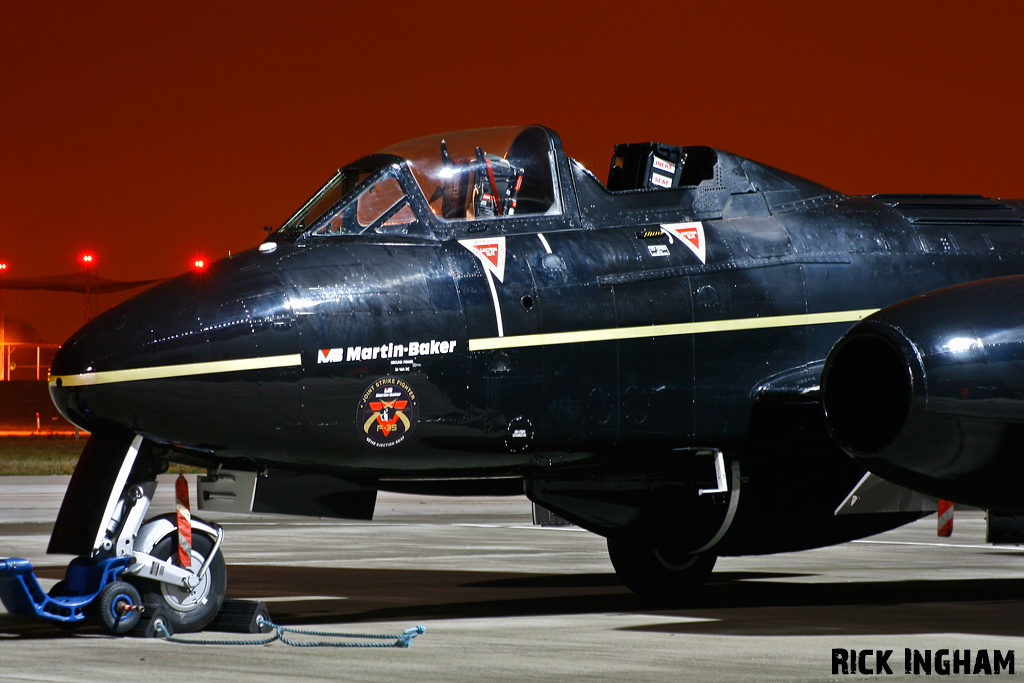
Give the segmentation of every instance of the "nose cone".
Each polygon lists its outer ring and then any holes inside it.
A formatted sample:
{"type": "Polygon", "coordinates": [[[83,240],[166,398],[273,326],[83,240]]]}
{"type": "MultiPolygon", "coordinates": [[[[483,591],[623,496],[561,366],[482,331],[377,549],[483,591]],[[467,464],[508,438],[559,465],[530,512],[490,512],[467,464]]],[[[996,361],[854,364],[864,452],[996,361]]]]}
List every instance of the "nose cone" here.
{"type": "MultiPolygon", "coordinates": [[[[173,280],[154,288],[96,317],[72,335],[57,352],[51,365],[49,388],[52,400],[60,413],[71,422],[88,431],[105,431],[120,424],[121,413],[114,409],[117,403],[110,387],[101,389],[103,379],[111,373],[152,363],[159,319],[161,310],[173,310],[170,303],[180,297],[181,284],[173,280]]],[[[126,387],[116,387],[116,395],[124,395],[126,387]]]]}
{"type": "Polygon", "coordinates": [[[159,285],[107,311],[84,326],[60,348],[51,366],[50,392],[57,409],[71,422],[91,432],[132,431],[158,441],[179,443],[203,448],[235,445],[248,439],[258,415],[259,384],[268,368],[280,368],[284,356],[297,367],[298,344],[289,322],[291,315],[277,269],[270,262],[254,260],[252,253],[216,263],[202,273],[189,273],[159,285]]]}
{"type": "Polygon", "coordinates": [[[88,372],[93,366],[91,360],[85,356],[82,349],[75,344],[69,339],[58,351],[51,365],[50,372],[49,392],[52,400],[59,413],[66,419],[77,426],[90,431],[95,431],[95,425],[91,425],[84,412],[78,404],[77,399],[80,395],[80,391],[72,391],[70,385],[66,385],[65,376],[88,372]]]}

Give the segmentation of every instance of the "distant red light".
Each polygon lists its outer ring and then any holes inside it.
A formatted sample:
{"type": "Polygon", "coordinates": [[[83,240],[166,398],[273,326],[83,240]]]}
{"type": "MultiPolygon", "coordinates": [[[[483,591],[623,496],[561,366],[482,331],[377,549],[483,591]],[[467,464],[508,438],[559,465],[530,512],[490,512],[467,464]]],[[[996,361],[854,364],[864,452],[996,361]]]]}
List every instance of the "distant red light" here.
{"type": "Polygon", "coordinates": [[[7,265],[6,263],[0,263],[0,270],[6,270],[8,266],[7,265]]]}
{"type": "Polygon", "coordinates": [[[84,264],[92,264],[94,261],[94,255],[90,253],[87,253],[82,255],[81,259],[84,264]]]}
{"type": "Polygon", "coordinates": [[[205,261],[202,259],[196,259],[193,263],[194,268],[198,270],[202,270],[205,266],[205,261]]]}

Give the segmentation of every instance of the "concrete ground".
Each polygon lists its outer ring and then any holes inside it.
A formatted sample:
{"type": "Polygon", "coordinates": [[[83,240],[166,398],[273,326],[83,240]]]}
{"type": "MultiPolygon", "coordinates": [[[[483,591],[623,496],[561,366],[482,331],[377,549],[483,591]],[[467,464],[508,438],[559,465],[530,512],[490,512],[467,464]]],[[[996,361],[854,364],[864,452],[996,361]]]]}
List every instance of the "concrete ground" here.
{"type": "MultiPolygon", "coordinates": [[[[557,681],[813,681],[872,678],[867,675],[832,676],[832,648],[893,650],[889,666],[904,681],[904,649],[1015,650],[1019,655],[1015,672],[1024,668],[1024,557],[1019,549],[985,546],[983,513],[959,512],[952,539],[936,539],[934,517],[873,538],[826,549],[762,557],[720,559],[710,583],[697,596],[675,605],[635,596],[617,584],[601,538],[573,528],[533,528],[529,503],[523,498],[434,498],[381,493],[375,522],[340,522],[303,518],[206,514],[227,529],[224,551],[229,573],[229,597],[265,599],[276,623],[333,632],[395,633],[422,623],[427,629],[408,649],[293,648],[278,642],[264,646],[182,645],[156,639],[110,638],[89,627],[70,632],[0,612],[0,681],[216,680],[221,681],[557,681]]],[[[68,477],[15,477],[0,479],[0,556],[28,557],[39,569],[45,587],[53,584],[69,558],[45,555],[45,547],[68,477]]],[[[172,509],[172,485],[161,485],[154,512],[172,509]]],[[[235,635],[206,633],[190,637],[197,640],[243,638],[235,635]]]]}

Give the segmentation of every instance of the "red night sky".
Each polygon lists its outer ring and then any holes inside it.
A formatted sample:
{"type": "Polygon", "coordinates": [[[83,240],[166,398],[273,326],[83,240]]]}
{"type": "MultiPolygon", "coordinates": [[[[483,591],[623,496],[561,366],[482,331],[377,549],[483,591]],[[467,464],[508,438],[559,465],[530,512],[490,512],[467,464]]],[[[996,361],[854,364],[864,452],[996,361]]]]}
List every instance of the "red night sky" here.
{"type": "MultiPolygon", "coordinates": [[[[853,195],[880,192],[956,192],[1024,197],[1022,115],[1024,108],[1024,3],[883,2],[830,3],[540,2],[359,2],[241,2],[5,2],[0,9],[0,253],[12,279],[75,272],[81,252],[94,249],[98,275],[122,281],[171,276],[186,269],[198,253],[210,260],[255,246],[265,236],[261,226],[280,223],[336,169],[346,162],[403,139],[449,130],[539,122],[560,131],[566,150],[604,178],[614,143],[654,140],[674,144],[715,146],[777,166],[853,195]]],[[[6,293],[9,342],[13,319],[31,324],[43,342],[61,342],[84,321],[82,295],[12,291],[6,293]]],[[[116,303],[118,295],[104,295],[100,308],[116,303]]]]}

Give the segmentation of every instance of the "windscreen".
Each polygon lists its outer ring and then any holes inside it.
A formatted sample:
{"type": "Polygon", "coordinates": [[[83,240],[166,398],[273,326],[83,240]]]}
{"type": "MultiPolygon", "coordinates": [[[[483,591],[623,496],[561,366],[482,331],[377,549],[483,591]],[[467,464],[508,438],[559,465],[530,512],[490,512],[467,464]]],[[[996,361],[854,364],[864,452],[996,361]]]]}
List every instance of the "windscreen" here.
{"type": "Polygon", "coordinates": [[[361,234],[370,230],[378,233],[402,234],[407,232],[407,227],[416,220],[394,169],[388,169],[368,182],[360,184],[310,224],[309,234],[314,237],[361,234]]]}
{"type": "Polygon", "coordinates": [[[277,233],[288,236],[299,236],[326,214],[339,205],[343,197],[351,192],[353,188],[379,169],[356,169],[346,168],[339,170],[329,179],[325,185],[306,202],[282,225],[277,233]]]}
{"type": "Polygon", "coordinates": [[[363,234],[369,230],[386,234],[408,234],[408,228],[416,219],[404,190],[397,176],[398,170],[395,165],[381,168],[361,169],[347,167],[339,171],[283,225],[277,234],[288,236],[308,235],[314,237],[363,234]]]}

